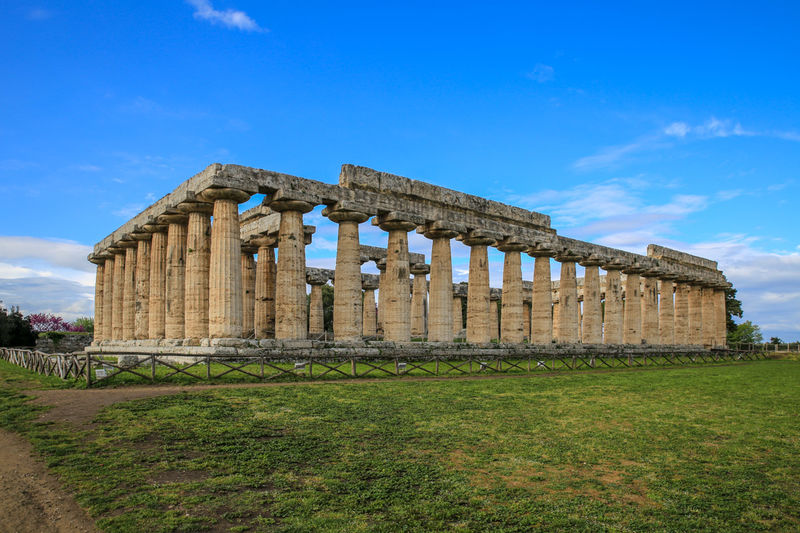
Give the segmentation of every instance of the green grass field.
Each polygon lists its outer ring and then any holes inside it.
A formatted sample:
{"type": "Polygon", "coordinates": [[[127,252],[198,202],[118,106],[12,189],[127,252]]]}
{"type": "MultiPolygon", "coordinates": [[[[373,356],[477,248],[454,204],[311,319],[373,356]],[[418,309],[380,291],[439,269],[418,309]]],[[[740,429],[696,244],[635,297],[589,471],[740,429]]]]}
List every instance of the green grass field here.
{"type": "Polygon", "coordinates": [[[106,531],[191,531],[198,530],[273,531],[527,531],[533,529],[595,531],[797,531],[800,519],[800,362],[761,361],[741,364],[569,374],[544,377],[509,376],[501,379],[303,384],[295,386],[208,390],[117,404],[100,412],[95,430],[85,433],[34,423],[35,411],[17,391],[31,379],[43,386],[59,386],[0,361],[0,424],[25,434],[106,531]]]}

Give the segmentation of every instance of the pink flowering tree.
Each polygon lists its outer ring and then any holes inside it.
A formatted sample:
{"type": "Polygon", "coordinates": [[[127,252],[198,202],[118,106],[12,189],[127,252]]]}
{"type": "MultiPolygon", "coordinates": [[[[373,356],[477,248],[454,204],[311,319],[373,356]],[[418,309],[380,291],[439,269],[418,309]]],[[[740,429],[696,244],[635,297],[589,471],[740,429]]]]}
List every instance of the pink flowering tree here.
{"type": "Polygon", "coordinates": [[[78,332],[85,331],[85,326],[78,324],[72,324],[64,320],[62,317],[47,313],[35,313],[28,316],[33,332],[78,332]]]}

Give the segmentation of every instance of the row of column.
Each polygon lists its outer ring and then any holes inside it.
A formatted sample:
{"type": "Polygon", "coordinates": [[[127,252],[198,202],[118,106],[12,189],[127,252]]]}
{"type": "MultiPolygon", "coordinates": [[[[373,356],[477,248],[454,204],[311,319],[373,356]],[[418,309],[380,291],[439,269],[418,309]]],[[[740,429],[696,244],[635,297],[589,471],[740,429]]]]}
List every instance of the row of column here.
{"type": "MultiPolygon", "coordinates": [[[[498,329],[501,342],[522,343],[527,336],[532,343],[572,342],[619,344],[653,343],[723,345],[725,335],[724,290],[718,286],[705,286],[659,272],[564,252],[557,254],[546,246],[533,247],[511,240],[498,242],[491,233],[474,230],[465,235],[440,220],[421,226],[396,214],[377,216],[373,222],[388,233],[386,262],[381,271],[376,322],[382,328],[384,340],[403,342],[424,334],[425,326],[419,308],[411,312],[411,305],[424,305],[425,271],[412,271],[409,261],[408,232],[416,228],[432,242],[427,333],[429,342],[449,342],[461,328],[461,305],[453,296],[450,240],[458,236],[471,249],[466,320],[466,341],[473,343],[490,343],[498,329]],[[488,246],[497,246],[504,254],[502,317],[499,325],[490,299],[488,246]],[[522,301],[521,254],[524,250],[535,259],[531,309],[527,313],[522,301]],[[550,257],[562,263],[558,306],[554,309],[550,285],[550,257]],[[582,317],[577,296],[576,262],[586,268],[582,317]],[[599,267],[607,270],[605,302],[600,298],[599,267]],[[619,272],[627,273],[624,306],[619,272]],[[410,274],[415,274],[414,291],[418,298],[411,298],[410,274]],[[644,276],[644,296],[640,288],[640,276],[644,276]]],[[[252,243],[258,248],[241,250],[238,207],[250,194],[234,189],[208,189],[199,198],[203,201],[186,203],[112,249],[107,256],[97,259],[96,336],[102,339],[191,339],[269,335],[273,322],[276,339],[301,339],[321,328],[320,291],[312,290],[312,316],[307,316],[303,215],[314,207],[303,201],[281,200],[270,203],[270,208],[281,214],[277,240],[266,236],[252,243]],[[273,245],[277,244],[278,260],[275,266],[273,245]]],[[[333,329],[336,340],[356,340],[373,333],[374,304],[364,306],[363,301],[374,302],[374,287],[362,292],[359,225],[370,217],[355,210],[326,208],[322,213],[339,225],[334,286],[333,329]]]]}

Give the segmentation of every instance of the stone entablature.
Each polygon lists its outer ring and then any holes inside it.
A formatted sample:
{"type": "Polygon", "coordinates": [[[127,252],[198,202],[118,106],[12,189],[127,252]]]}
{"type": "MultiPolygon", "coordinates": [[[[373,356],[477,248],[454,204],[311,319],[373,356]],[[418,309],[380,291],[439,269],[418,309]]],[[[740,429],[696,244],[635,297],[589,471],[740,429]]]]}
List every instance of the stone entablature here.
{"type": "Polygon", "coordinates": [[[329,184],[276,172],[233,165],[214,164],[183,183],[97,244],[89,259],[97,264],[96,311],[98,342],[188,339],[193,343],[224,337],[291,340],[321,333],[322,312],[321,284],[334,283],[334,336],[351,341],[377,335],[399,343],[430,335],[434,341],[447,342],[462,331],[461,299],[467,299],[466,340],[476,344],[498,339],[517,344],[528,338],[533,343],[631,343],[724,346],[724,291],[729,285],[714,261],[651,244],[645,256],[556,235],[546,215],[364,167],[343,164],[338,184],[329,184]],[[317,228],[303,224],[303,215],[319,204],[326,206],[322,214],[340,226],[335,270],[305,268],[305,249],[317,228]],[[453,284],[449,242],[455,237],[471,248],[469,283],[453,284]],[[503,284],[509,292],[499,312],[502,289],[489,288],[487,247],[491,245],[505,254],[503,284]],[[387,249],[359,244],[358,226],[370,219],[389,234],[387,249]],[[407,232],[415,230],[432,241],[431,263],[427,265],[423,254],[409,253],[407,232]],[[520,252],[536,258],[534,282],[521,280],[520,252]],[[237,206],[255,194],[265,195],[261,204],[240,214],[237,206]],[[562,263],[561,280],[551,280],[549,262],[554,259],[562,263]],[[360,264],[373,260],[381,275],[360,274],[360,264]],[[577,263],[586,268],[587,278],[575,277],[577,263]],[[312,286],[310,310],[305,309],[308,284],[312,286]],[[602,314],[601,300],[609,302],[602,314]],[[378,290],[377,313],[374,292],[378,290]]]}

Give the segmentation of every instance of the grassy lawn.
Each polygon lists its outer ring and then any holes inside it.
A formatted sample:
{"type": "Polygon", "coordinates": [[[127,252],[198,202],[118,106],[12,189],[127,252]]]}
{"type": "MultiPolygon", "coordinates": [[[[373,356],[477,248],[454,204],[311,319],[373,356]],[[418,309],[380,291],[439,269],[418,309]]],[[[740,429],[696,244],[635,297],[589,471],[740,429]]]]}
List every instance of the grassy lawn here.
{"type": "Polygon", "coordinates": [[[21,386],[58,386],[0,361],[0,424],[25,434],[106,531],[188,531],[212,529],[242,531],[528,531],[533,529],[597,531],[694,530],[719,531],[798,530],[800,521],[800,362],[765,361],[743,364],[597,373],[571,373],[552,377],[414,382],[342,383],[202,391],[117,404],[100,412],[96,429],[84,433],[34,423],[35,412],[17,391],[21,386]]]}

